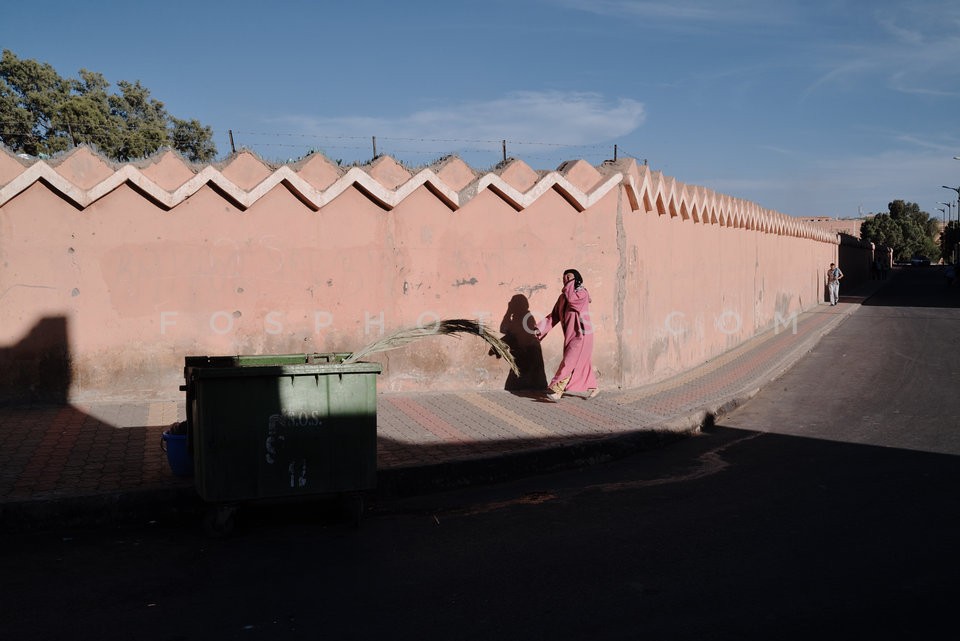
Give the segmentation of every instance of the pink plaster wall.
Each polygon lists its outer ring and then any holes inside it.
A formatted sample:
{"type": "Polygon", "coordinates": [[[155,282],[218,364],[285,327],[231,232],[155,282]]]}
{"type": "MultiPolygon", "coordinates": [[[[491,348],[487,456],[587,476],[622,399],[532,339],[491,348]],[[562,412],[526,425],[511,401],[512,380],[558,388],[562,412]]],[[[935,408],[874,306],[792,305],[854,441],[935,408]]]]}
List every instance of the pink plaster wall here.
{"type": "MultiPolygon", "coordinates": [[[[553,172],[536,171],[518,160],[483,175],[456,158],[411,171],[386,156],[362,168],[340,168],[318,154],[293,165],[271,166],[245,151],[216,166],[191,166],[170,151],[138,164],[114,165],[84,147],[50,161],[25,161],[0,151],[0,397],[65,395],[70,398],[178,397],[184,355],[353,351],[394,329],[451,317],[479,318],[500,331],[509,303],[526,300],[537,321],[553,307],[564,268],[579,268],[593,297],[596,365],[602,386],[634,386],[659,380],[699,364],[774,326],[788,332],[790,316],[820,303],[824,266],[837,259],[837,236],[751,203],[683,183],[628,160],[594,167],[583,161],[569,161],[553,172]]],[[[509,368],[489,355],[479,339],[437,337],[371,358],[384,364],[380,390],[495,389],[504,387],[509,368]]],[[[561,338],[550,334],[541,347],[547,375],[559,362],[561,338]]]]}

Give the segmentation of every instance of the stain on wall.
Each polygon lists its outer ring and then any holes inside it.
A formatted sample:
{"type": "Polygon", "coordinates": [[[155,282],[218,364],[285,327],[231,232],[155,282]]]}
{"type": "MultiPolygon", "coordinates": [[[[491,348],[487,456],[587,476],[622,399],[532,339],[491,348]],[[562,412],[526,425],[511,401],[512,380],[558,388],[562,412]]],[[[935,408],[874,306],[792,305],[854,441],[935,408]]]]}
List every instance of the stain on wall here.
{"type": "MultiPolygon", "coordinates": [[[[413,171],[385,156],[368,166],[345,169],[317,153],[297,163],[273,166],[244,151],[216,164],[194,167],[169,150],[142,162],[114,165],[83,146],[53,159],[24,161],[0,149],[0,339],[0,348],[12,349],[50,318],[62,319],[62,350],[56,382],[75,398],[127,395],[178,397],[184,355],[352,351],[396,328],[448,318],[476,318],[496,327],[510,312],[513,297],[523,296],[531,318],[539,320],[551,310],[560,289],[559,275],[569,266],[581,270],[590,291],[596,336],[594,360],[604,385],[631,386],[648,383],[699,364],[773,324],[775,317],[818,303],[818,270],[836,257],[837,236],[759,205],[682,183],[629,159],[592,166],[582,160],[568,161],[553,171],[536,171],[517,159],[484,174],[453,157],[413,171]],[[720,316],[731,321],[720,332],[711,321],[720,316]],[[671,322],[683,331],[671,335],[671,322]]],[[[464,341],[445,341],[377,357],[385,367],[378,384],[388,390],[479,389],[540,383],[539,367],[552,372],[561,357],[562,340],[551,335],[530,354],[521,334],[516,347],[531,363],[522,381],[510,380],[506,365],[464,341]]],[[[0,389],[22,385],[25,364],[21,358],[14,367],[0,367],[0,389]]]]}

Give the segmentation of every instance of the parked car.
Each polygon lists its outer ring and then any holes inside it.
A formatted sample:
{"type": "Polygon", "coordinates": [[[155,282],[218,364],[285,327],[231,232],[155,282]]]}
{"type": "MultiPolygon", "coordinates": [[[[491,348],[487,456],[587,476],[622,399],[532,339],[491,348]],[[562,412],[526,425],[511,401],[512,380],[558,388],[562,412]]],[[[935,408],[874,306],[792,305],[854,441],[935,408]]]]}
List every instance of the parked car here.
{"type": "Polygon", "coordinates": [[[911,260],[911,266],[928,266],[932,263],[929,258],[922,256],[914,256],[911,260]]]}

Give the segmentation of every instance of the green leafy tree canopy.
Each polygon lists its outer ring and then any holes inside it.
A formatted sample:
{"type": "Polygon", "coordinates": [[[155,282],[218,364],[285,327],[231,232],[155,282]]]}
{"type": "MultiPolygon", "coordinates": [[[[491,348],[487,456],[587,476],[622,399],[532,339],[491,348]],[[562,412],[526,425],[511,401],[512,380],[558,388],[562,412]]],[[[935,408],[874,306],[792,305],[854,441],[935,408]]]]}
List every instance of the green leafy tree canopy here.
{"type": "Polygon", "coordinates": [[[894,254],[894,258],[899,261],[908,260],[915,256],[923,256],[933,259],[941,256],[941,248],[938,239],[940,232],[938,222],[927,213],[920,210],[918,204],[899,200],[888,203],[888,213],[881,213],[863,222],[861,229],[861,238],[880,246],[892,247],[894,254]]]}
{"type": "Polygon", "coordinates": [[[195,120],[181,120],[168,114],[163,103],[151,97],[149,90],[138,82],[118,81],[116,93],[109,93],[110,83],[99,73],[81,69],[76,79],[62,78],[51,65],[17,57],[12,51],[4,50],[0,59],[0,142],[14,151],[36,156],[49,155],[66,150],[83,143],[94,145],[104,154],[121,162],[147,156],[164,146],[172,147],[193,162],[211,161],[216,155],[212,129],[195,120]]]}

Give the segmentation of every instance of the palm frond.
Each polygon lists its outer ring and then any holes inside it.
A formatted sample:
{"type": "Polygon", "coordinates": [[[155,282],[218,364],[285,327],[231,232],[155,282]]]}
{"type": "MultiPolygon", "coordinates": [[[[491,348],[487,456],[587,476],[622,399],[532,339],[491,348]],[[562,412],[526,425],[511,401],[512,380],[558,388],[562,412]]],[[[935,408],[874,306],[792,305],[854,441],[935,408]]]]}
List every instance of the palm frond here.
{"type": "Polygon", "coordinates": [[[416,341],[433,336],[443,335],[452,336],[458,338],[460,334],[475,334],[488,343],[496,356],[505,360],[515,374],[519,375],[519,370],[509,348],[503,340],[493,334],[486,326],[476,321],[465,319],[446,319],[425,327],[420,326],[398,330],[378,340],[351,354],[342,361],[344,364],[356,362],[371,354],[399,348],[416,341]]]}

